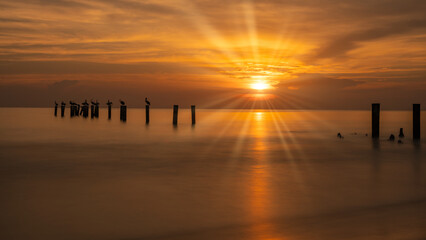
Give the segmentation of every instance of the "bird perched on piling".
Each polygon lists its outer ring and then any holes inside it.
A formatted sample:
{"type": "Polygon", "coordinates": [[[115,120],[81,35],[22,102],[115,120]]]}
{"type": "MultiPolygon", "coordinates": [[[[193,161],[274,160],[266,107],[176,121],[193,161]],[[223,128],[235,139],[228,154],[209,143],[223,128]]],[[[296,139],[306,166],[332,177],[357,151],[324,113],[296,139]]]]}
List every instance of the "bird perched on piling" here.
{"type": "Polygon", "coordinates": [[[82,104],[82,105],[87,106],[90,104],[86,101],[88,100],[86,98],[85,100],[82,104]]]}
{"type": "Polygon", "coordinates": [[[66,104],[63,100],[61,103],[62,106],[65,106],[66,104]]]}
{"type": "Polygon", "coordinates": [[[106,103],[109,107],[110,106],[113,104],[108,98],[108,102],[106,103]]]}
{"type": "Polygon", "coordinates": [[[150,106],[150,101],[146,98],[148,97],[145,97],[145,101],[148,106],[150,106]]]}
{"type": "Polygon", "coordinates": [[[119,100],[122,106],[123,105],[124,107],[125,103],[123,100],[119,99],[119,100]]]}

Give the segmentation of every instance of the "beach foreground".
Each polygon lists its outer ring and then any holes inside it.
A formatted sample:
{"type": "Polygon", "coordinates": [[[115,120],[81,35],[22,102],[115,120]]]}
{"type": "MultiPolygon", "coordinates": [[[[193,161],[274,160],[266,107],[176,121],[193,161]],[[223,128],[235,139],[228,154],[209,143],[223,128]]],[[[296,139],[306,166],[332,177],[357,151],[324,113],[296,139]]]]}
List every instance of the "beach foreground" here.
{"type": "MultiPolygon", "coordinates": [[[[118,120],[118,110],[114,108],[112,121],[106,119],[106,109],[101,109],[100,119],[68,118],[54,117],[52,109],[1,108],[0,113],[0,208],[0,239],[251,239],[426,239],[426,180],[425,127],[421,130],[423,139],[417,143],[411,141],[411,111],[383,111],[381,118],[381,140],[373,141],[370,137],[371,111],[323,111],[197,110],[197,125],[191,126],[189,110],[180,110],[178,127],[172,127],[172,113],[170,109],[152,109],[150,125],[145,125],[144,109],[129,109],[126,124],[118,120]],[[402,127],[406,133],[402,144],[385,140],[392,133],[396,135],[402,127]],[[338,132],[342,132],[343,140],[336,137],[338,132]]],[[[423,113],[422,126],[426,126],[426,118],[423,113]]]]}

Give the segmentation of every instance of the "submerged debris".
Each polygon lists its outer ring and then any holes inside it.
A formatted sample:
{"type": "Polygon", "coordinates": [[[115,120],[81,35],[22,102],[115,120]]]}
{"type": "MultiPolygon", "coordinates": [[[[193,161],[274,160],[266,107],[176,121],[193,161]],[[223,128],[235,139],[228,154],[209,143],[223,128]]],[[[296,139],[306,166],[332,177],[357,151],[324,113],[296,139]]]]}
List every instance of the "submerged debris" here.
{"type": "Polygon", "coordinates": [[[403,128],[400,128],[399,138],[404,138],[403,128]]]}

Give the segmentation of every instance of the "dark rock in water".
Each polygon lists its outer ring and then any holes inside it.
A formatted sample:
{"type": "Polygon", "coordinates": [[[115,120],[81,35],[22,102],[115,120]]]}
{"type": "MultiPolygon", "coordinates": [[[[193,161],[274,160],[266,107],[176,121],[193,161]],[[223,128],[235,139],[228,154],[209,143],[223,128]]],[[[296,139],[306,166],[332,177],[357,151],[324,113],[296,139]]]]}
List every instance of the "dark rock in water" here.
{"type": "Polygon", "coordinates": [[[338,139],[339,138],[343,138],[343,137],[340,132],[337,134],[338,139]]]}
{"type": "Polygon", "coordinates": [[[391,134],[388,140],[390,141],[394,141],[395,140],[395,136],[392,134],[391,134]]]}
{"type": "Polygon", "coordinates": [[[403,128],[400,128],[399,138],[404,138],[403,128]]]}
{"type": "Polygon", "coordinates": [[[402,144],[403,143],[402,140],[398,140],[398,144],[402,144]]]}

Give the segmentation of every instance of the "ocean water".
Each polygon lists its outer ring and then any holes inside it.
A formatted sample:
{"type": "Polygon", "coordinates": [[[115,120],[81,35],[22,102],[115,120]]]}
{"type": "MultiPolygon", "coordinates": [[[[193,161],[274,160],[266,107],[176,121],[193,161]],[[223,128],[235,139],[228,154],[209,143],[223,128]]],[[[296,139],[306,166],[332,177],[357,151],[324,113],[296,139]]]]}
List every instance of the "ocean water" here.
{"type": "Polygon", "coordinates": [[[67,110],[64,118],[54,117],[52,109],[20,108],[0,108],[0,239],[180,239],[274,239],[426,239],[426,114],[422,114],[422,141],[412,142],[412,113],[408,111],[381,111],[381,140],[373,141],[370,137],[371,111],[276,111],[254,110],[197,110],[197,125],[191,126],[189,109],[179,109],[179,126],[172,127],[172,109],[151,109],[151,124],[145,125],[145,109],[128,109],[127,123],[119,122],[118,109],[113,109],[113,120],[106,119],[106,109],[101,109],[99,119],[70,118],[67,110]],[[392,133],[398,136],[399,128],[404,128],[405,136],[402,144],[385,140],[392,133]],[[343,139],[335,137],[338,132],[342,133],[343,139]]]}

